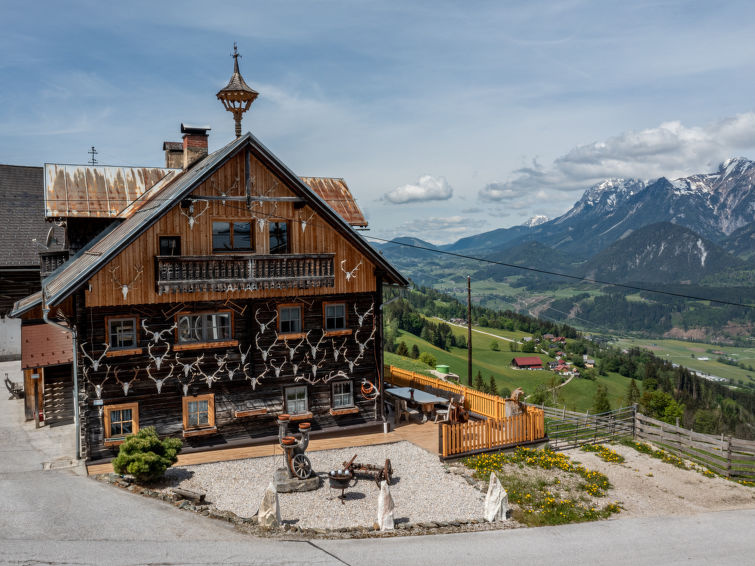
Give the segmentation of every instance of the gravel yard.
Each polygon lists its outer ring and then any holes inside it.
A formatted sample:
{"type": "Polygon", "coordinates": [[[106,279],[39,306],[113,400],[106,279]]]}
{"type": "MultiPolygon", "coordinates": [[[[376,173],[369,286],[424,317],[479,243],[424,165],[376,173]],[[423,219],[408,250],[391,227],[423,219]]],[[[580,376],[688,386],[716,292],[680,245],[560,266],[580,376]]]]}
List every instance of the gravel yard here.
{"type": "MultiPolygon", "coordinates": [[[[437,457],[410,443],[404,441],[399,443],[324,451],[307,452],[314,470],[323,476],[358,453],[357,462],[382,465],[387,457],[391,460],[394,473],[390,489],[395,505],[396,523],[413,523],[463,521],[481,518],[485,494],[474,488],[460,475],[449,473],[437,457]]],[[[275,456],[171,468],[165,473],[169,486],[205,492],[207,499],[219,509],[231,511],[242,517],[251,517],[256,513],[266,488],[272,479],[275,469],[284,466],[283,456],[275,456]]],[[[305,528],[335,529],[359,526],[371,527],[376,520],[378,489],[374,480],[360,478],[355,486],[346,490],[345,505],[337,498],[341,490],[330,490],[327,478],[323,478],[320,488],[312,492],[279,494],[282,522],[305,528]]]]}
{"type": "Polygon", "coordinates": [[[607,494],[607,499],[621,502],[623,510],[616,518],[644,517],[670,515],[687,515],[704,512],[729,510],[755,507],[755,488],[744,486],[720,477],[708,478],[693,470],[684,470],[623,445],[609,445],[613,450],[625,457],[625,463],[606,463],[595,454],[576,449],[565,452],[574,461],[580,462],[588,468],[605,474],[613,486],[607,494]]]}

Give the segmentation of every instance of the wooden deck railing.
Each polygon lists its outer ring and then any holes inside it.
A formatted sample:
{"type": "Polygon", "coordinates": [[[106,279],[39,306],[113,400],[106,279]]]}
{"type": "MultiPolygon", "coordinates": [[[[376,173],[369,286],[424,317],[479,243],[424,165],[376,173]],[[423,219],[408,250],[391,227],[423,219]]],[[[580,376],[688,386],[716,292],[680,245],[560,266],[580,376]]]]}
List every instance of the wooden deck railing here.
{"type": "Polygon", "coordinates": [[[439,450],[441,458],[450,458],[496,450],[537,441],[545,438],[544,414],[542,410],[531,407],[526,407],[528,412],[503,419],[488,419],[481,421],[470,421],[466,423],[441,425],[439,450]]]}
{"type": "Polygon", "coordinates": [[[505,399],[501,397],[484,393],[471,388],[391,366],[385,366],[385,377],[387,382],[400,386],[411,387],[425,391],[446,391],[458,397],[464,396],[464,407],[474,413],[493,419],[501,419],[505,417],[505,399]]]}
{"type": "Polygon", "coordinates": [[[219,292],[276,288],[300,288],[333,287],[335,282],[334,263],[334,254],[295,254],[277,255],[231,254],[208,256],[155,256],[155,266],[158,292],[203,292],[212,291],[219,292]]]}

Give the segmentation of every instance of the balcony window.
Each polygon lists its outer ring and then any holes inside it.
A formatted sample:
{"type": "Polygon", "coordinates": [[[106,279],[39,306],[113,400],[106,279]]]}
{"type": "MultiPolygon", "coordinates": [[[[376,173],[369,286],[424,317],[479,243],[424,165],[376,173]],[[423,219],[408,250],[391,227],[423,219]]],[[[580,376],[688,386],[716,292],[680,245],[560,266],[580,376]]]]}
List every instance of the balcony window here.
{"type": "Polygon", "coordinates": [[[285,334],[300,333],[302,329],[301,318],[301,306],[281,306],[279,309],[279,317],[280,323],[279,328],[281,334],[285,334]]]}
{"type": "Polygon", "coordinates": [[[269,232],[270,254],[285,254],[290,253],[288,230],[288,224],[285,222],[269,222],[269,232]]]}
{"type": "Polygon", "coordinates": [[[251,222],[221,221],[213,221],[212,244],[213,252],[217,253],[228,252],[249,252],[254,251],[252,233],[253,235],[251,222]]]}
{"type": "Polygon", "coordinates": [[[231,312],[223,313],[183,314],[178,316],[178,340],[179,344],[199,343],[204,343],[231,340],[231,312]]]}
{"type": "Polygon", "coordinates": [[[164,256],[181,256],[181,247],[180,236],[159,236],[159,255],[164,256]]]}
{"type": "Polygon", "coordinates": [[[325,304],[325,327],[326,331],[338,330],[342,330],[346,328],[346,309],[344,303],[335,303],[333,304],[325,304]]]}

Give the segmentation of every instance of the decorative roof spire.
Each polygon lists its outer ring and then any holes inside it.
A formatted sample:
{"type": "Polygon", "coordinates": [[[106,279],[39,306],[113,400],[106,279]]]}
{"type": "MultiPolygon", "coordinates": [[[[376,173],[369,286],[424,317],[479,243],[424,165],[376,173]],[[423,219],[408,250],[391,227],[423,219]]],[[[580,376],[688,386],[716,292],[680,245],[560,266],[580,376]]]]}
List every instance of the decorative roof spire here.
{"type": "Polygon", "coordinates": [[[238,58],[242,56],[238,53],[236,42],[234,42],[234,53],[231,55],[234,59],[234,71],[227,85],[217,93],[217,97],[223,104],[225,109],[233,113],[235,124],[235,130],[236,138],[241,137],[241,122],[243,113],[247,111],[259,93],[248,86],[239,72],[238,58]]]}

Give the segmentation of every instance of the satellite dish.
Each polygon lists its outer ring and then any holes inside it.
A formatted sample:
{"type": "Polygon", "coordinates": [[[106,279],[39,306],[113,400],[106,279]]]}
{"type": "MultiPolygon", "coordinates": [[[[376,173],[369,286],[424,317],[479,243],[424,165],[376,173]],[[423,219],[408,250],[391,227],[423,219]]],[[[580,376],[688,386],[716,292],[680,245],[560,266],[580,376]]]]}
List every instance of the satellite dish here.
{"type": "Polygon", "coordinates": [[[47,234],[45,241],[45,247],[49,248],[52,243],[57,243],[53,236],[54,236],[54,227],[50,227],[47,234]]]}

